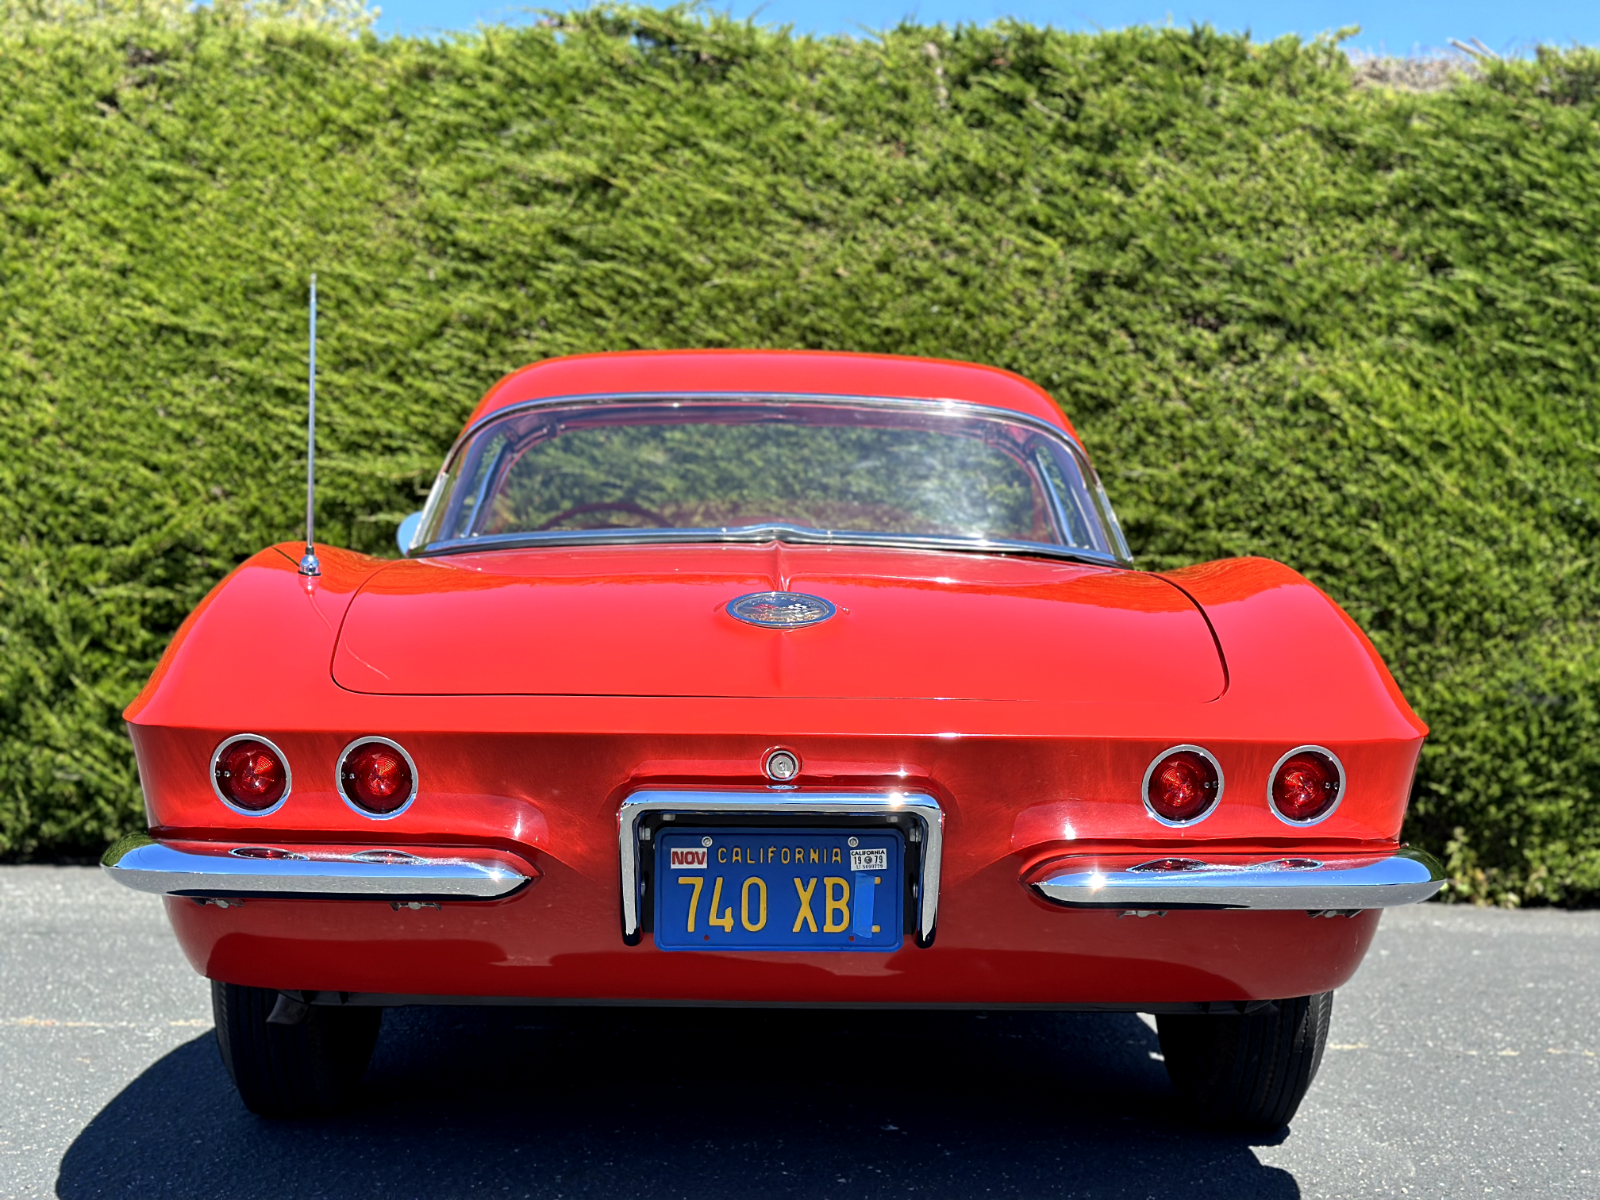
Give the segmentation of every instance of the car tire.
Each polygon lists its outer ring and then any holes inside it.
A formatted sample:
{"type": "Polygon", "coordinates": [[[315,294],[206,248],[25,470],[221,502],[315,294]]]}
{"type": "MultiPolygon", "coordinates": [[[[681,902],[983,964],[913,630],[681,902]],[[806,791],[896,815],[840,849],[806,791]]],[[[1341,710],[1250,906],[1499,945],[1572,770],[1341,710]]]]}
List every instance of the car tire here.
{"type": "Polygon", "coordinates": [[[212,981],[212,999],[218,1046],[224,1063],[246,1108],[264,1117],[287,1118],[330,1115],[348,1105],[371,1058],[382,1017],[381,1007],[306,1006],[286,1001],[293,1023],[268,1022],[280,1000],[280,991],[212,981]]]}
{"type": "Polygon", "coordinates": [[[1226,1128],[1249,1131],[1272,1131],[1291,1121],[1319,1068],[1327,1041],[1334,993],[1327,993],[1276,1002],[1275,1009],[1242,1015],[1188,1014],[1161,1014],[1157,1016],[1159,1040],[1170,1079],[1188,1105],[1206,1122],[1226,1128]]]}

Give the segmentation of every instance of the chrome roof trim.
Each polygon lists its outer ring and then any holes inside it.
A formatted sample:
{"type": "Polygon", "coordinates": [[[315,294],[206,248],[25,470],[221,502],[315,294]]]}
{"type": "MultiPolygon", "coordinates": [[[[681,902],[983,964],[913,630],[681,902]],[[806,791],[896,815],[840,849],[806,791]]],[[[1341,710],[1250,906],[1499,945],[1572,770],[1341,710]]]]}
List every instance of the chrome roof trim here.
{"type": "Polygon", "coordinates": [[[1062,861],[1060,872],[1030,885],[1040,896],[1056,904],[1075,908],[1304,910],[1310,912],[1335,910],[1356,911],[1399,906],[1425,901],[1438,893],[1447,879],[1441,864],[1423,851],[1405,847],[1386,854],[1319,854],[1302,857],[1288,856],[1256,863],[1216,862],[1186,849],[1182,858],[1156,859],[1136,866],[1103,870],[1091,855],[1062,861]]]}
{"type": "Polygon", "coordinates": [[[645,789],[627,796],[619,811],[619,847],[623,928],[624,940],[636,941],[641,931],[638,826],[644,816],[655,813],[726,816],[736,820],[740,814],[815,816],[824,815],[880,817],[892,814],[907,814],[921,823],[923,836],[918,894],[917,933],[918,944],[930,943],[936,926],[941,870],[944,815],[935,797],[920,792],[830,793],[645,789]]]}
{"type": "Polygon", "coordinates": [[[447,468],[463,444],[482,427],[505,415],[543,407],[627,403],[666,403],[678,405],[688,402],[730,403],[749,402],[807,403],[878,407],[909,412],[935,407],[951,415],[1013,420],[1060,438],[1087,461],[1087,453],[1080,441],[1066,430],[1032,414],[1000,406],[951,399],[817,393],[739,390],[735,391],[641,392],[579,393],[529,399],[499,407],[468,425],[454,442],[444,460],[447,468]]]}
{"type": "Polygon", "coordinates": [[[142,833],[123,837],[104,853],[101,865],[112,878],[135,891],[184,897],[241,896],[406,900],[480,900],[504,897],[524,885],[530,877],[510,867],[504,857],[470,849],[380,848],[348,853],[307,845],[261,846],[255,843],[219,842],[201,849],[162,842],[142,833]],[[233,851],[282,852],[283,857],[239,856],[233,851]]]}

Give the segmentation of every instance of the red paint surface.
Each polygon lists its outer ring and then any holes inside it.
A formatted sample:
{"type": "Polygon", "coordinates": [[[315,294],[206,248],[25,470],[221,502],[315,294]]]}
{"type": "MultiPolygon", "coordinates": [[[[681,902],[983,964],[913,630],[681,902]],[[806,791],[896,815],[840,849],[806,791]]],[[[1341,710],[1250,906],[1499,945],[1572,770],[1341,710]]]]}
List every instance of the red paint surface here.
{"type": "Polygon", "coordinates": [[[1220,695],[1225,681],[1210,628],[1190,598],[1155,575],[1047,560],[867,548],[725,545],[511,550],[402,562],[383,568],[360,589],[345,618],[334,662],[334,679],[353,691],[387,694],[529,694],[777,697],[916,697],[1010,700],[1143,701],[1156,692],[1169,701],[1204,702],[1220,695]],[[747,625],[728,614],[726,604],[741,594],[786,589],[825,596],[839,608],[834,618],[810,628],[779,632],[747,625]],[[1152,658],[1162,664],[1157,678],[1139,669],[1152,658]]]}
{"type": "MultiPolygon", "coordinates": [[[[152,826],[160,836],[340,844],[492,847],[537,865],[541,880],[509,900],[413,913],[365,902],[255,901],[227,911],[170,901],[173,926],[198,969],[239,983],[334,990],[620,999],[1030,1003],[1275,998],[1335,987],[1357,966],[1378,919],[1313,920],[1300,913],[1181,913],[1136,920],[1046,906],[1021,885],[1028,870],[1069,853],[1368,851],[1395,845],[1424,729],[1367,641],[1330,599],[1285,566],[1257,559],[1213,563],[1160,576],[1044,560],[898,550],[760,546],[524,549],[397,564],[323,547],[320,579],[295,574],[296,546],[256,554],[199,605],[128,712],[152,826]],[[937,796],[947,815],[944,881],[936,946],[878,955],[673,955],[621,944],[616,833],[619,801],[639,786],[762,787],[761,756],[779,744],[801,756],[800,788],[916,788],[937,796]],[[338,751],[370,733],[398,739],[417,762],[419,798],[394,820],[366,821],[335,792],[338,751]],[[1225,791],[1215,812],[1191,828],[1164,828],[1146,814],[1138,792],[1148,762],[1177,743],[1203,744],[1222,764],[1225,791]],[[282,748],[294,773],[291,795],[276,813],[253,818],[224,809],[209,787],[208,758],[225,736],[262,734],[282,748]],[[1267,808],[1268,773],[1284,751],[1306,742],[1326,746],[1344,762],[1349,786],[1338,811],[1308,832],[1285,826],[1267,808]],[[721,610],[735,595],[774,586],[816,591],[841,605],[841,615],[813,629],[775,632],[739,625],[721,610]]],[[[638,356],[545,364],[503,382],[487,403],[514,402],[537,377],[560,395],[578,391],[711,389],[682,377],[729,368],[747,391],[820,390],[824,375],[862,379],[862,360],[804,356],[803,376],[757,368],[773,356],[638,356]]],[[[934,366],[962,377],[1014,380],[1001,372],[870,358],[876,394],[920,395],[934,366]]]]}
{"type": "Polygon", "coordinates": [[[518,370],[496,383],[476,408],[468,424],[499,409],[528,400],[579,396],[666,393],[792,394],[954,400],[1023,412],[1077,435],[1049,394],[1024,377],[986,365],[899,356],[775,350],[691,350],[625,352],[550,359],[518,370]]]}

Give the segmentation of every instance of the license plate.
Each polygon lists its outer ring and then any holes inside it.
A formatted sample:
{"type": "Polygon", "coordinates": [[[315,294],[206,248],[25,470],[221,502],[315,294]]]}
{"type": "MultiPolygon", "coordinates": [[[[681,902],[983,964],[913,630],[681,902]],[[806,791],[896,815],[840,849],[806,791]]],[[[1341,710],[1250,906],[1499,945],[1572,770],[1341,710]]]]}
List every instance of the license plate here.
{"type": "Polygon", "coordinates": [[[654,880],[655,943],[663,950],[893,951],[902,941],[904,847],[900,832],[853,829],[683,829],[657,832],[654,880]]]}

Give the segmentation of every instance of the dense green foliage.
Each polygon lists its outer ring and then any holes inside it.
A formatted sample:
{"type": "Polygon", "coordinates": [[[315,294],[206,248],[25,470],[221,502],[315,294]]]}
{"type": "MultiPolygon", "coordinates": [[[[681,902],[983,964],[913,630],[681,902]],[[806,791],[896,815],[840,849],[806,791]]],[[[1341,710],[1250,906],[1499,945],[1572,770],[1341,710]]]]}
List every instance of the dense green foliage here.
{"type": "MultiPolygon", "coordinates": [[[[502,372],[543,356],[604,348],[711,345],[836,347],[977,359],[1022,371],[1054,391],[1086,437],[1142,563],[1153,568],[1248,552],[1285,559],[1327,588],[1371,634],[1433,732],[1418,776],[1410,836],[1449,857],[1462,895],[1573,901],[1600,896],[1600,477],[1600,56],[1583,50],[1502,67],[1428,95],[1361,87],[1331,44],[1254,43],[1200,29],[1071,35],[1006,24],[984,29],[901,28],[877,40],[810,40],[687,15],[603,12],[440,42],[390,39],[204,12],[177,19],[7,25],[0,45],[0,849],[11,856],[90,851],[140,820],[136,775],[119,716],[183,615],[234,562],[298,528],[306,274],[321,273],[324,521],[329,541],[384,552],[476,397],[502,372]]],[[[1315,687],[1316,647],[1295,668],[1315,687]]]]}

